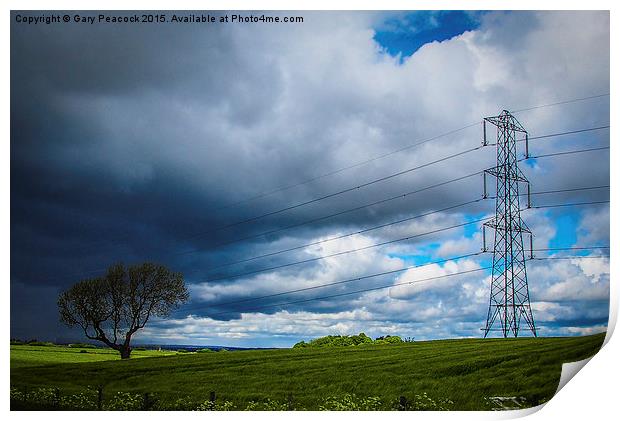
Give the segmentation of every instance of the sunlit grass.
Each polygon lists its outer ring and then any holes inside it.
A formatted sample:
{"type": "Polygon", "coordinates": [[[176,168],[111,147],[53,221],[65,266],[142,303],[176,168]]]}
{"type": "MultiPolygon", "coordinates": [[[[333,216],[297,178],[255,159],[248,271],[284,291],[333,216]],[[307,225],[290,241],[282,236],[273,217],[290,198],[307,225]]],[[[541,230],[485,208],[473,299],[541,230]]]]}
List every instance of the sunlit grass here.
{"type": "MultiPolygon", "coordinates": [[[[62,346],[41,346],[19,345],[11,345],[10,350],[10,362],[12,370],[23,367],[36,366],[64,363],[83,363],[115,360],[119,360],[120,356],[118,352],[109,348],[86,348],[62,346]]],[[[132,357],[137,358],[157,356],[177,355],[175,351],[137,350],[132,352],[132,357]]]]}
{"type": "MultiPolygon", "coordinates": [[[[148,393],[156,395],[160,401],[172,403],[179,399],[191,399],[202,403],[213,390],[219,399],[232,402],[235,406],[244,408],[251,402],[263,402],[270,400],[281,402],[293,401],[296,408],[318,409],[327,397],[336,397],[350,394],[360,397],[378,397],[383,409],[393,409],[400,395],[411,399],[425,393],[432,399],[451,401],[453,410],[489,409],[489,397],[503,396],[524,398],[530,406],[549,400],[558,386],[562,363],[584,359],[595,354],[602,344],[604,334],[583,337],[565,338],[473,339],[418,342],[399,345],[345,347],[341,348],[260,350],[221,353],[217,352],[134,359],[122,361],[108,353],[94,354],[64,353],[44,350],[27,352],[20,348],[11,350],[11,385],[16,388],[57,387],[68,393],[78,393],[88,386],[95,387],[102,385],[107,396],[117,392],[148,393]],[[73,364],[78,358],[111,359],[73,364]]],[[[141,351],[151,355],[157,351],[141,351]]]]}

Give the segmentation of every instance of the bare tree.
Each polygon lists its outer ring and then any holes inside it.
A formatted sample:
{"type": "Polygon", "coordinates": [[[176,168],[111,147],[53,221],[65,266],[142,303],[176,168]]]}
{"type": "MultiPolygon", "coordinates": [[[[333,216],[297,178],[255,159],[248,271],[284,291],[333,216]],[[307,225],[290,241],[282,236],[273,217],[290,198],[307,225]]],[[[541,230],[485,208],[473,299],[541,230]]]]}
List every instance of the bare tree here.
{"type": "Polygon", "coordinates": [[[117,264],[110,267],[104,277],[84,280],[77,283],[59,296],[58,303],[61,321],[70,327],[81,326],[87,338],[100,341],[119,352],[122,359],[130,358],[131,351],[130,342],[133,334],[145,326],[151,316],[166,317],[176,308],[187,301],[189,296],[181,273],[175,273],[163,266],[151,263],[144,263],[126,268],[123,264],[117,264]]]}

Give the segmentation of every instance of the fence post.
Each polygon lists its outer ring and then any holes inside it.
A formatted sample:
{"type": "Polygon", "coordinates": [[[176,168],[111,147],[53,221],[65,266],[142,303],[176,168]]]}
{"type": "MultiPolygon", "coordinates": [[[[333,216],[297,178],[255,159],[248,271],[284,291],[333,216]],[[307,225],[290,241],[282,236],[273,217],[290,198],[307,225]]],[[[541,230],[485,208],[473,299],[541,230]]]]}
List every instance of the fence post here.
{"type": "Polygon", "coordinates": [[[54,399],[53,406],[57,408],[60,406],[60,390],[57,386],[57,388],[55,388],[55,394],[54,399]]]}
{"type": "Polygon", "coordinates": [[[149,392],[145,392],[143,396],[143,401],[142,410],[149,410],[151,405],[150,399],[149,392]]]}
{"type": "Polygon", "coordinates": [[[405,396],[400,396],[399,399],[398,411],[403,411],[407,410],[408,404],[407,400],[405,396]]]}
{"type": "Polygon", "coordinates": [[[98,392],[97,397],[97,409],[100,410],[102,409],[103,393],[103,386],[101,385],[99,385],[97,391],[98,392]]]}
{"type": "Polygon", "coordinates": [[[209,398],[210,402],[215,403],[216,398],[216,394],[215,391],[211,391],[210,393],[210,397],[209,398]]]}
{"type": "Polygon", "coordinates": [[[290,391],[287,397],[287,409],[290,411],[294,410],[293,409],[293,397],[291,392],[290,391]]]}

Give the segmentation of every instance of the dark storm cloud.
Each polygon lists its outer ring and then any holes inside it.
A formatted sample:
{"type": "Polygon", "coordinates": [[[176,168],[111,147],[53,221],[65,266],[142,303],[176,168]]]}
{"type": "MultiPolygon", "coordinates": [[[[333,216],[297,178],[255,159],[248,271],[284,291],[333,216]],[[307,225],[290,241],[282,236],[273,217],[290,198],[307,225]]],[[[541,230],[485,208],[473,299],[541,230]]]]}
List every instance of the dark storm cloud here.
{"type": "Polygon", "coordinates": [[[64,95],[73,93],[130,96],[150,88],[158,90],[193,92],[201,86],[198,77],[218,83],[209,83],[207,93],[216,94],[225,92],[227,79],[219,72],[214,71],[213,63],[218,63],[218,68],[234,70],[236,58],[229,38],[225,36],[226,27],[204,25],[186,26],[181,29],[172,25],[83,25],[71,23],[64,25],[20,25],[12,22],[12,50],[14,77],[21,82],[30,81],[31,83],[19,87],[29,89],[43,87],[64,95]]]}
{"type": "MultiPolygon", "coordinates": [[[[244,129],[268,119],[283,89],[279,66],[269,57],[259,66],[252,66],[244,56],[244,45],[236,45],[226,26],[171,27],[89,26],[72,25],[35,27],[12,24],[12,110],[11,115],[12,279],[40,286],[65,287],[80,276],[119,260],[130,261],[163,256],[175,268],[184,269],[183,261],[195,262],[194,256],[170,258],[169,254],[272,230],[316,216],[316,207],[277,220],[266,219],[263,224],[246,224],[234,230],[212,232],[210,228],[237,221],[278,208],[283,200],[300,200],[353,185],[348,179],[335,181],[334,187],[313,191],[291,191],[251,203],[250,207],[234,207],[218,213],[218,207],[276,185],[307,179],[317,173],[312,164],[322,152],[311,142],[298,142],[292,155],[280,147],[291,138],[291,133],[279,133],[276,144],[255,147],[249,142],[232,143],[224,129],[218,133],[200,125],[201,115],[184,118],[195,106],[206,113],[221,113],[225,122],[244,129]],[[196,150],[183,149],[182,138],[199,139],[196,150]],[[183,162],[198,154],[204,162],[183,162]],[[162,156],[172,149],[177,157],[162,156]]],[[[336,199],[323,211],[324,215],[351,205],[351,195],[345,200],[336,199]]],[[[346,218],[347,225],[355,225],[354,219],[369,217],[359,212],[346,218]]],[[[342,218],[326,222],[327,227],[344,222],[342,218]]],[[[243,255],[246,245],[235,246],[243,255]]],[[[357,198],[367,203],[371,195],[357,198]]],[[[28,299],[25,295],[13,301],[20,302],[28,299]]],[[[209,254],[199,256],[209,262],[209,254]]]]}

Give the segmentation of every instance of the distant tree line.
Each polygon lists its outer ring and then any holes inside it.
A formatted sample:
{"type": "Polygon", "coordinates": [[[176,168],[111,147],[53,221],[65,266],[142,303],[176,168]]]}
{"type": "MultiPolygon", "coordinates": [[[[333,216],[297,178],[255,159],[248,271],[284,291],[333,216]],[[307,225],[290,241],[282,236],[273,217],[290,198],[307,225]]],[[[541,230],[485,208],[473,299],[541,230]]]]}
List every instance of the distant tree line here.
{"type": "Polygon", "coordinates": [[[292,348],[310,348],[333,347],[355,346],[367,344],[383,345],[390,344],[397,344],[407,342],[413,342],[413,338],[407,338],[404,340],[399,336],[386,335],[378,337],[374,340],[362,332],[357,335],[330,335],[314,339],[308,342],[302,341],[295,344],[292,348]]]}
{"type": "Polygon", "coordinates": [[[13,338],[9,341],[11,345],[21,345],[42,346],[54,346],[54,343],[45,341],[40,341],[37,339],[26,340],[14,339],[13,338]]]}

